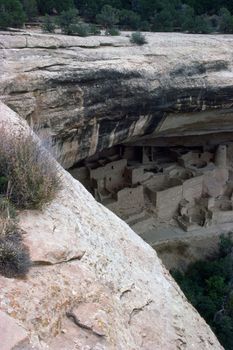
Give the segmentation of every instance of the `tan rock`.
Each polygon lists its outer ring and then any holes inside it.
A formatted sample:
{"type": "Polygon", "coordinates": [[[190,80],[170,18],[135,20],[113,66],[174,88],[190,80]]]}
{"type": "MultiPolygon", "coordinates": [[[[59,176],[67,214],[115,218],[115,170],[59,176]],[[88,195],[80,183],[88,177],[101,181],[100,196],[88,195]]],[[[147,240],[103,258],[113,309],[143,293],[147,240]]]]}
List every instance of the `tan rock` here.
{"type": "Polygon", "coordinates": [[[27,332],[21,327],[20,327],[14,319],[1,311],[0,312],[0,346],[1,350],[5,350],[22,349],[28,345],[29,341],[27,334],[27,332]]]}
{"type": "MultiPolygon", "coordinates": [[[[82,328],[90,330],[95,334],[101,336],[106,336],[106,330],[108,325],[108,321],[107,312],[101,309],[101,305],[97,303],[82,303],[75,308],[68,312],[67,311],[67,316],[72,319],[74,323],[82,328]]],[[[106,304],[105,307],[106,309],[106,304]]]]}

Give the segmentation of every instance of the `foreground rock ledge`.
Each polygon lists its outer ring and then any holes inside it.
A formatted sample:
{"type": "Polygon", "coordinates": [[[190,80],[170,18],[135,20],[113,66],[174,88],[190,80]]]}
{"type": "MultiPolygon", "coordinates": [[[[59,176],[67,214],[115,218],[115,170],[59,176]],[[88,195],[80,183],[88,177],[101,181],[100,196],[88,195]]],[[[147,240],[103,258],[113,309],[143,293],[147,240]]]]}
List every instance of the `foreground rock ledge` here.
{"type": "MultiPolygon", "coordinates": [[[[127,225],[108,210],[96,202],[88,192],[63,169],[59,168],[63,184],[63,188],[58,194],[55,200],[41,212],[27,212],[20,214],[21,227],[26,231],[25,242],[29,245],[35,265],[25,280],[19,280],[0,277],[0,309],[14,319],[18,327],[24,327],[32,345],[24,345],[18,349],[34,349],[69,350],[73,349],[118,350],[133,350],[212,349],[222,349],[215,336],[205,322],[188,302],[159,259],[154,250],[130,229],[127,225]]],[[[27,133],[29,129],[26,123],[5,105],[0,102],[0,121],[4,121],[11,130],[15,138],[18,133],[27,133]]],[[[19,334],[19,345],[22,337],[26,339],[26,333],[19,334]]]]}

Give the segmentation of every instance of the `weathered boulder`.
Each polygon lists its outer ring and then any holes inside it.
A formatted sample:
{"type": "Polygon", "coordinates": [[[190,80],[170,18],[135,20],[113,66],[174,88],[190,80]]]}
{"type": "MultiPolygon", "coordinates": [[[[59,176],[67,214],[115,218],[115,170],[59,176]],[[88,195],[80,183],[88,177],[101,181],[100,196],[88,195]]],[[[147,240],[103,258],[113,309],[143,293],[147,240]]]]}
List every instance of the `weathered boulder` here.
{"type": "MultiPolygon", "coordinates": [[[[0,309],[16,320],[18,324],[25,328],[31,341],[31,346],[37,349],[64,350],[78,349],[107,350],[139,350],[212,349],[222,349],[215,336],[205,322],[188,302],[157,256],[155,251],[130,229],[129,226],[104,207],[96,202],[80,183],[75,180],[64,170],[58,166],[58,170],[62,178],[62,188],[52,203],[39,212],[21,212],[20,222],[25,231],[25,239],[31,251],[35,264],[26,279],[8,279],[0,276],[0,309]],[[84,252],[83,256],[79,255],[79,251],[84,252]]],[[[28,125],[0,101],[0,120],[12,131],[12,135],[29,132],[28,125]]]]}
{"type": "Polygon", "coordinates": [[[53,139],[55,155],[66,168],[104,148],[124,142],[131,142],[147,136],[139,142],[148,142],[148,135],[156,141],[166,138],[177,144],[177,139],[181,142],[180,136],[187,137],[189,142],[194,142],[189,136],[203,135],[207,135],[207,141],[214,142],[213,134],[232,138],[232,95],[233,91],[232,74],[232,60],[233,48],[231,35],[192,35],[176,33],[146,33],[148,44],[140,47],[131,44],[127,33],[122,33],[121,37],[90,37],[86,38],[39,34],[23,32],[13,33],[1,32],[0,37],[0,98],[23,117],[39,132],[41,137],[53,139]]]}

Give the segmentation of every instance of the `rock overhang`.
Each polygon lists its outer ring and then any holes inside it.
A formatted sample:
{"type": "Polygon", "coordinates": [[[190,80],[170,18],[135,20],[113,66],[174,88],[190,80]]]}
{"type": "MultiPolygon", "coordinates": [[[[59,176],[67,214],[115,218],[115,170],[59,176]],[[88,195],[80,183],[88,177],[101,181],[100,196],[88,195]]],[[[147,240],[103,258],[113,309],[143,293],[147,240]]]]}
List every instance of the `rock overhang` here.
{"type": "Polygon", "coordinates": [[[0,33],[2,71],[3,75],[0,84],[1,99],[29,122],[40,133],[42,129],[53,140],[59,160],[66,168],[104,148],[146,136],[150,139],[152,135],[171,136],[170,128],[164,129],[164,125],[171,123],[173,119],[176,124],[171,133],[182,136],[195,129],[197,135],[204,134],[211,129],[215,133],[231,131],[231,114],[233,85],[232,80],[232,37],[224,35],[192,35],[176,33],[146,33],[149,43],[142,47],[132,45],[126,32],[117,38],[95,37],[82,38],[57,35],[46,35],[35,33],[0,33]],[[190,129],[186,124],[189,119],[190,129]]]}

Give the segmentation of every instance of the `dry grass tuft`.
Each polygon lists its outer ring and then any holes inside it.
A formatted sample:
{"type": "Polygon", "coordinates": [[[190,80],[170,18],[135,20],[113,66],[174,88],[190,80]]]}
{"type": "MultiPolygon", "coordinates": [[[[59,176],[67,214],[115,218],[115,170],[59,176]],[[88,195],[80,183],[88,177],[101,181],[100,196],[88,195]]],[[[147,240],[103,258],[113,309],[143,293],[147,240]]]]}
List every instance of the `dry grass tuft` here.
{"type": "MultiPolygon", "coordinates": [[[[17,208],[24,209],[41,209],[43,205],[51,201],[54,197],[60,186],[60,180],[57,174],[57,169],[55,161],[49,157],[46,151],[39,147],[31,135],[24,138],[13,139],[9,132],[2,126],[0,129],[0,178],[4,183],[7,196],[17,208]]],[[[0,191],[1,189],[1,180],[0,182],[0,191]]]]}

